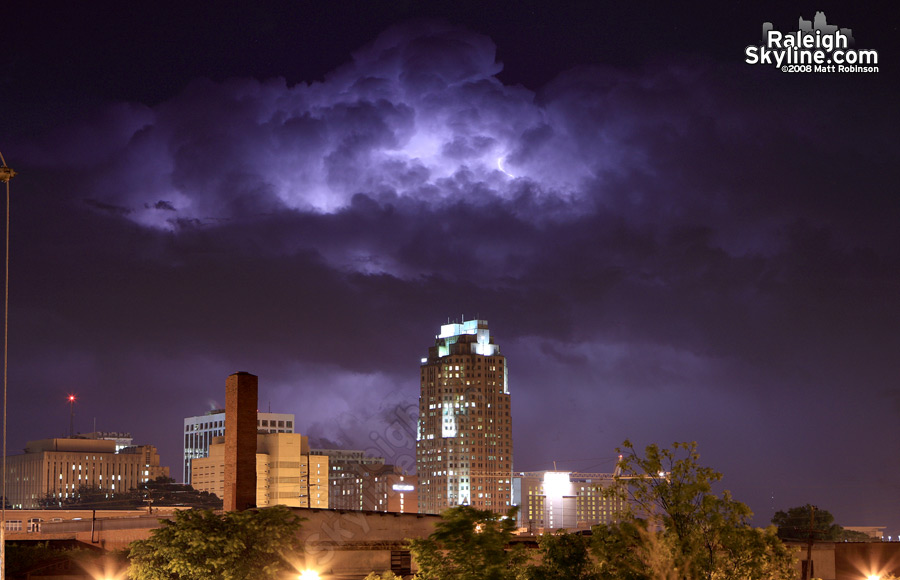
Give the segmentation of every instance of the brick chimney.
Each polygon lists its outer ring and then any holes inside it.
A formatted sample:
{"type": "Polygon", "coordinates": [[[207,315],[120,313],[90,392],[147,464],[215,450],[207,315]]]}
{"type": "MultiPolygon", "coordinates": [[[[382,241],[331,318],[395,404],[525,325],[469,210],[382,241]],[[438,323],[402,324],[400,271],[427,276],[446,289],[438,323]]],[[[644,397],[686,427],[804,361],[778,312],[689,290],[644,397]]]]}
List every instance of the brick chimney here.
{"type": "Polygon", "coordinates": [[[256,506],[256,459],[258,384],[258,377],[246,372],[239,372],[228,376],[226,383],[225,438],[224,511],[241,511],[256,506]]]}

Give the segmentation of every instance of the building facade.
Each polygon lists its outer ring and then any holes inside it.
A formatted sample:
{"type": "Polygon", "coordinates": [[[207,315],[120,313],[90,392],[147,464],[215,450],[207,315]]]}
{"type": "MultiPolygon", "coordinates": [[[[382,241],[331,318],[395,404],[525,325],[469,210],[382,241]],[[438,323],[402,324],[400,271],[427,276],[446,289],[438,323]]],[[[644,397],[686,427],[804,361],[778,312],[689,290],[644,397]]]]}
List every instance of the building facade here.
{"type": "Polygon", "coordinates": [[[592,525],[617,523],[626,508],[625,501],[616,495],[608,493],[608,488],[615,483],[614,474],[549,471],[517,473],[513,479],[513,500],[518,507],[518,527],[529,533],[538,534],[563,529],[571,531],[590,529],[592,525]]]}
{"type": "Polygon", "coordinates": [[[467,505],[504,514],[512,505],[512,440],[510,400],[506,359],[492,340],[486,320],[470,320],[443,326],[428,354],[421,362],[420,379],[419,417],[417,429],[416,460],[419,483],[418,502],[420,513],[436,514],[456,505],[467,505]]]}
{"type": "Polygon", "coordinates": [[[161,476],[169,477],[169,467],[160,466],[159,453],[154,446],[148,445],[127,447],[116,451],[116,441],[112,439],[61,438],[32,441],[26,445],[24,454],[9,456],[7,460],[7,488],[10,505],[19,509],[34,509],[39,507],[42,500],[53,498],[62,501],[75,495],[80,487],[93,487],[112,493],[124,492],[136,488],[141,484],[161,476]]]}
{"type": "MultiPolygon", "coordinates": [[[[214,438],[224,436],[225,424],[225,409],[214,409],[201,416],[189,417],[184,419],[183,444],[183,482],[191,485],[191,460],[208,456],[210,444],[214,438]]],[[[293,433],[295,420],[293,414],[257,412],[257,431],[267,433],[293,433]]]]}
{"type": "MultiPolygon", "coordinates": [[[[289,507],[318,508],[329,508],[328,456],[310,454],[306,437],[298,433],[269,433],[257,435],[256,464],[256,507],[266,507],[277,505],[285,505],[289,507]]],[[[225,470],[225,437],[215,437],[210,445],[208,457],[192,460],[192,485],[196,490],[210,492],[222,498],[224,494],[225,470]]]]}
{"type": "Polygon", "coordinates": [[[131,433],[125,432],[97,431],[83,434],[79,433],[76,437],[88,439],[98,439],[113,440],[116,444],[115,451],[117,452],[125,448],[133,446],[133,438],[131,433]]]}
{"type": "Polygon", "coordinates": [[[417,476],[403,474],[399,466],[376,464],[374,465],[358,465],[344,470],[340,479],[331,481],[330,496],[330,509],[405,513],[418,513],[417,492],[417,476]]]}
{"type": "Polygon", "coordinates": [[[361,485],[360,474],[373,470],[381,470],[384,466],[386,460],[382,457],[367,456],[363,450],[328,449],[321,448],[309,450],[311,454],[328,456],[329,466],[329,509],[361,510],[361,493],[351,492],[355,485],[361,485]],[[347,495],[351,495],[356,499],[350,499],[347,495]]]}

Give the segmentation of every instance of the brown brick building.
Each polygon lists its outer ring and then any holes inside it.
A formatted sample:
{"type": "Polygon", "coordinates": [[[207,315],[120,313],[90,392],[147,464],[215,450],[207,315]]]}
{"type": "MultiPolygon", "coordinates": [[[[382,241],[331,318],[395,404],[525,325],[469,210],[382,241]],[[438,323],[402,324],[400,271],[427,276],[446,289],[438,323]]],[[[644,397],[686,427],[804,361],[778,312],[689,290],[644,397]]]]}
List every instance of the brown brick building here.
{"type": "Polygon", "coordinates": [[[420,513],[440,513],[450,507],[464,504],[505,514],[512,504],[512,433],[506,359],[491,339],[487,320],[472,320],[442,326],[434,346],[429,349],[427,358],[422,358],[417,441],[417,473],[419,480],[418,500],[420,513]]]}
{"type": "Polygon", "coordinates": [[[399,513],[418,513],[417,488],[418,476],[403,474],[400,469],[392,465],[379,464],[367,465],[358,464],[347,470],[342,477],[331,482],[329,505],[332,509],[369,511],[399,513]]]}

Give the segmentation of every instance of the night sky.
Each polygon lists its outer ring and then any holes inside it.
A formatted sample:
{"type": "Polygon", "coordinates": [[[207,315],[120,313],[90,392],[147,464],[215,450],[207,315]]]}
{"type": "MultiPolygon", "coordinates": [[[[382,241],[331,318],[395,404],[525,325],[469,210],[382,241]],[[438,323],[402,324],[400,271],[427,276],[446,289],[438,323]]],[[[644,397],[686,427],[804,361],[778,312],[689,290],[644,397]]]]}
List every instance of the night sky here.
{"type": "Polygon", "coordinates": [[[724,473],[723,485],[753,509],[757,526],[767,524],[775,510],[811,503],[832,512],[841,525],[881,525],[900,535],[900,179],[897,18],[847,3],[716,3],[704,9],[673,3],[414,2],[410,0],[314,3],[267,0],[253,3],[95,2],[17,2],[5,7],[0,49],[0,153],[19,174],[12,181],[9,355],[9,450],[17,454],[30,439],[64,436],[70,424],[66,395],[76,392],[75,431],[130,431],[137,442],[154,444],[180,480],[183,419],[224,405],[225,378],[240,370],[260,376],[260,410],[296,413],[298,429],[317,445],[362,449],[412,467],[420,359],[447,320],[485,318],[509,363],[516,471],[559,469],[611,472],[617,445],[698,441],[702,462],[724,473]],[[856,47],[879,50],[879,74],[791,74],[744,62],[744,47],[759,44],[763,21],[789,32],[821,9],[832,24],[853,29],[856,47]]]}

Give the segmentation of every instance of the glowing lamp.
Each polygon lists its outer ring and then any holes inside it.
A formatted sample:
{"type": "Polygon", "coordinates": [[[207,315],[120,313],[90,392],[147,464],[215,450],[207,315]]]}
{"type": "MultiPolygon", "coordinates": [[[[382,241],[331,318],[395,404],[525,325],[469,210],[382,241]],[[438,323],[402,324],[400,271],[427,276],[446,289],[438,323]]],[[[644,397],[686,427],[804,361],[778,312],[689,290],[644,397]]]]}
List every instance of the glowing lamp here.
{"type": "Polygon", "coordinates": [[[303,571],[298,577],[299,580],[319,580],[320,576],[315,570],[308,570],[303,571]]]}

